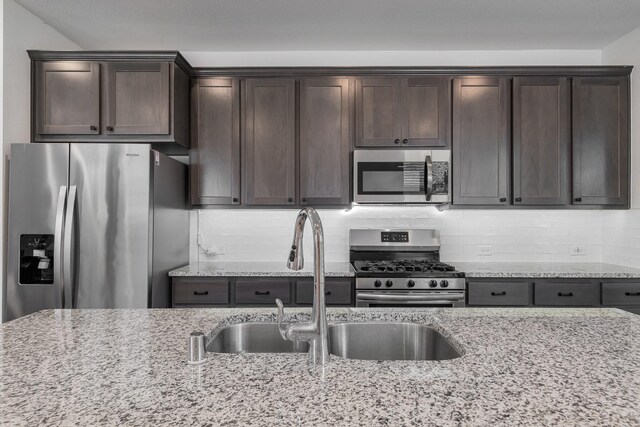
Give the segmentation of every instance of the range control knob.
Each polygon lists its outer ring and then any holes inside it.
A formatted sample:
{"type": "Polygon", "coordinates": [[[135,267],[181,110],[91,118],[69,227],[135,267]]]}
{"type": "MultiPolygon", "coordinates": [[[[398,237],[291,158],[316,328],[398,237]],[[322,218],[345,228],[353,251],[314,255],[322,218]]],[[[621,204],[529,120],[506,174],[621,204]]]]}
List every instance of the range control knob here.
{"type": "Polygon", "coordinates": [[[391,287],[393,286],[393,282],[391,280],[387,280],[385,283],[386,288],[387,287],[391,287]]]}
{"type": "Polygon", "coordinates": [[[429,287],[437,287],[438,284],[436,280],[430,280],[428,284],[429,284],[429,287]]]}
{"type": "Polygon", "coordinates": [[[413,280],[409,280],[407,283],[407,287],[411,288],[415,287],[415,281],[413,280]]]}
{"type": "Polygon", "coordinates": [[[374,285],[376,287],[380,287],[382,286],[382,282],[379,280],[375,280],[374,285]]]}
{"type": "Polygon", "coordinates": [[[440,282],[440,286],[444,288],[448,287],[449,284],[447,280],[443,280],[440,282]]]}

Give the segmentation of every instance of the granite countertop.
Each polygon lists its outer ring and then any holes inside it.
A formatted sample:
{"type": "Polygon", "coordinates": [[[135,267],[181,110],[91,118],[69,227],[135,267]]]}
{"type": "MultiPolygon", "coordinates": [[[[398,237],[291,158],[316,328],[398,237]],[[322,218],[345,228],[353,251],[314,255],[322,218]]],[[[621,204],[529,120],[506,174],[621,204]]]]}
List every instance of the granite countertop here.
{"type": "MultiPolygon", "coordinates": [[[[305,262],[305,268],[299,271],[289,270],[284,262],[215,262],[193,263],[169,272],[169,276],[174,277],[210,277],[214,276],[235,277],[313,277],[313,263],[310,261],[305,262]]],[[[350,277],[354,276],[354,272],[349,262],[337,263],[328,261],[325,265],[325,277],[350,277]]]]}
{"type": "Polygon", "coordinates": [[[576,278],[629,279],[640,278],[640,269],[611,264],[586,262],[580,263],[553,262],[547,263],[526,262],[522,263],[500,262],[491,263],[491,262],[474,263],[458,262],[453,264],[457,270],[465,272],[466,276],[472,278],[576,278]]]}
{"type": "MultiPolygon", "coordinates": [[[[186,364],[187,335],[196,329],[212,333],[225,324],[256,320],[275,320],[273,309],[76,310],[48,310],[0,326],[0,423],[6,425],[72,424],[83,425],[452,425],[640,425],[640,317],[612,309],[487,309],[376,310],[328,309],[330,321],[378,319],[416,322],[432,326],[447,335],[464,353],[461,358],[445,361],[358,361],[333,357],[326,368],[309,368],[306,354],[210,354],[203,365],[186,364]]],[[[289,311],[294,316],[308,315],[309,310],[289,311]]]]}

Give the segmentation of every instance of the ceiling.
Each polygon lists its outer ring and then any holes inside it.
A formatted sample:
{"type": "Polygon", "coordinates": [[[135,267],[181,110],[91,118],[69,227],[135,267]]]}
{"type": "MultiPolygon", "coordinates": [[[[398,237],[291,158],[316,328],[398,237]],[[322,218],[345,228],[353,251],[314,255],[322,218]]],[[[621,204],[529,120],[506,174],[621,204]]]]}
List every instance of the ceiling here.
{"type": "Polygon", "coordinates": [[[85,49],[158,49],[192,51],[334,51],[367,50],[415,50],[600,49],[640,25],[640,0],[16,0],[23,6],[85,49]]]}

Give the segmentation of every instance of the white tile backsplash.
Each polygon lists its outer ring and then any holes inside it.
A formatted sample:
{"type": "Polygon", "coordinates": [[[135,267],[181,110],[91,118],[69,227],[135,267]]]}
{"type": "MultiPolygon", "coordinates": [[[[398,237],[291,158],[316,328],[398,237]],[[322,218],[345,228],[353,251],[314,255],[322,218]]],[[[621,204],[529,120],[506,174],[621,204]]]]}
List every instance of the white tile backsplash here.
{"type": "MultiPolygon", "coordinates": [[[[438,211],[435,207],[357,206],[350,210],[325,209],[319,211],[324,226],[326,262],[339,262],[348,260],[348,231],[352,228],[435,228],[440,231],[442,241],[441,258],[450,262],[553,262],[608,262],[640,267],[640,211],[579,211],[523,210],[519,211],[491,210],[458,210],[438,211]],[[580,256],[569,255],[572,246],[584,247],[585,254],[580,256]],[[479,246],[491,245],[492,256],[481,255],[479,246]]],[[[285,261],[292,238],[296,210],[248,210],[214,209],[191,212],[191,262],[224,261],[285,261]],[[224,249],[224,254],[209,255],[202,248],[224,249]]],[[[310,233],[305,234],[305,246],[311,247],[310,233]]]]}

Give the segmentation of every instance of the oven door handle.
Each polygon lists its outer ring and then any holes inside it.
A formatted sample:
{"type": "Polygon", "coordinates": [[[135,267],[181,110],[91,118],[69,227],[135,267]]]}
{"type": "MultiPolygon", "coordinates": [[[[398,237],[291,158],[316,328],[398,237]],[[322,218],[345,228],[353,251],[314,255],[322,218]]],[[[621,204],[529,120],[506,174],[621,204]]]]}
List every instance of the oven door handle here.
{"type": "Polygon", "coordinates": [[[431,157],[429,154],[425,158],[424,182],[426,201],[430,201],[433,193],[433,167],[431,157]]]}
{"type": "Polygon", "coordinates": [[[355,298],[360,301],[373,301],[396,302],[400,301],[421,302],[454,302],[464,300],[464,294],[446,296],[440,295],[427,295],[405,294],[390,294],[358,293],[355,298]]]}

